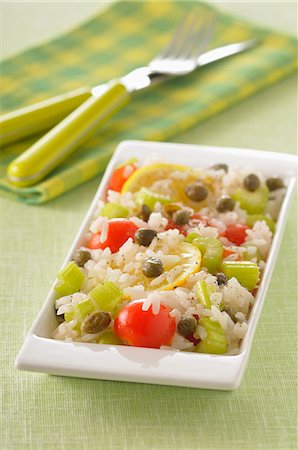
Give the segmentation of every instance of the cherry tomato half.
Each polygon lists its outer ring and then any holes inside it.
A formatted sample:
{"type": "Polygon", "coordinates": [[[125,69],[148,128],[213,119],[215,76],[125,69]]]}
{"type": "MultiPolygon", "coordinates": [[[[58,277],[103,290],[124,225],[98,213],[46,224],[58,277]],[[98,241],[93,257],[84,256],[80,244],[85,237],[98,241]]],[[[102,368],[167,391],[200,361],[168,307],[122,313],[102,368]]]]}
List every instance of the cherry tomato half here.
{"type": "Polygon", "coordinates": [[[126,219],[112,219],[108,221],[108,229],[107,238],[104,242],[100,242],[100,233],[93,234],[90,239],[88,247],[92,249],[104,249],[109,247],[112,253],[117,252],[120,248],[129,238],[133,238],[135,233],[138,228],[134,223],[126,219]]]}
{"type": "Polygon", "coordinates": [[[153,314],[152,310],[152,306],[146,311],[142,310],[144,300],[137,300],[126,305],[120,312],[114,322],[114,329],[117,336],[129,345],[140,347],[157,348],[163,345],[169,345],[174,335],[176,328],[176,322],[174,317],[170,316],[170,309],[161,303],[159,314],[153,314]]]}
{"type": "Polygon", "coordinates": [[[108,185],[107,190],[112,190],[117,192],[121,191],[124,184],[127,180],[137,168],[138,167],[134,164],[125,164],[114,171],[109,181],[108,185]]]}
{"type": "Polygon", "coordinates": [[[245,225],[241,224],[231,224],[229,225],[228,225],[224,234],[225,237],[231,242],[239,246],[240,245],[244,242],[247,236],[246,231],[249,227],[245,225]]]}

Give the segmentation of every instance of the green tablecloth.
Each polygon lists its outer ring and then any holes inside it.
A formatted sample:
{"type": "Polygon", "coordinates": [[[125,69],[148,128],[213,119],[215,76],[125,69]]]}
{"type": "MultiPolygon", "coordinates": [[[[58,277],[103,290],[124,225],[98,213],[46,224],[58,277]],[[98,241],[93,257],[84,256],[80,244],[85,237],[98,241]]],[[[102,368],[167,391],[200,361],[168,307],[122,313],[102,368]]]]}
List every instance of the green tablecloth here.
{"type": "MultiPolygon", "coordinates": [[[[292,208],[269,291],[255,337],[247,370],[240,388],[234,392],[207,391],[184,388],[65,378],[16,371],[13,366],[14,359],[26,334],[38,312],[93,197],[98,181],[94,180],[64,196],[38,208],[16,203],[8,199],[0,198],[1,233],[0,238],[1,271],[0,296],[2,321],[1,328],[2,356],[1,364],[3,397],[0,436],[0,449],[73,450],[212,449],[297,449],[297,348],[296,344],[297,320],[297,232],[296,223],[297,209],[292,208]]],[[[296,122],[297,117],[296,102],[297,94],[296,79],[291,77],[185,134],[177,136],[175,141],[215,145],[247,147],[294,153],[297,145],[296,122]]],[[[274,18],[269,4],[267,12],[274,18]]]]}

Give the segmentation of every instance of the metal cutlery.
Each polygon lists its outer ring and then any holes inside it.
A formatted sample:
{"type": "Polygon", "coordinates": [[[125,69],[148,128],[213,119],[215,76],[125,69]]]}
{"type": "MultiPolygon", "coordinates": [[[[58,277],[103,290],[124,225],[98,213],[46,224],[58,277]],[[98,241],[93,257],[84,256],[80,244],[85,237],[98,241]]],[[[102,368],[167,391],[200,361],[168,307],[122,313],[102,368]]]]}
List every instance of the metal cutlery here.
{"type": "Polygon", "coordinates": [[[174,77],[187,75],[198,68],[254,47],[258,43],[254,40],[244,41],[205,51],[215,29],[215,21],[212,16],[207,22],[201,23],[195,13],[187,16],[178,27],[166,48],[151,61],[147,66],[138,68],[119,79],[90,89],[84,88],[5,115],[0,121],[0,137],[3,143],[8,143],[43,130],[56,123],[71,110],[72,112],[39,140],[10,164],[8,168],[8,176],[11,182],[18,186],[29,186],[35,184],[43,178],[66,158],[96,130],[130,100],[136,92],[174,77]]]}

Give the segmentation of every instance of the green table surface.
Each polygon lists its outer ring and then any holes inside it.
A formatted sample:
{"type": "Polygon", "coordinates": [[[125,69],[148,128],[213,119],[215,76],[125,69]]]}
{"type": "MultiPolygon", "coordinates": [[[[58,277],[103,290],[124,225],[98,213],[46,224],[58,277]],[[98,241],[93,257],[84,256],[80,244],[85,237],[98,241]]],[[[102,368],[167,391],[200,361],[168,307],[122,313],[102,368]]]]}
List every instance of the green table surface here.
{"type": "MultiPolygon", "coordinates": [[[[93,197],[99,181],[95,180],[43,206],[29,206],[0,197],[0,263],[1,339],[2,343],[1,368],[2,406],[1,413],[0,448],[4,450],[13,449],[85,450],[134,449],[293,449],[297,448],[297,212],[293,203],[273,277],[256,333],[248,366],[240,388],[233,392],[227,392],[131,383],[77,379],[16,371],[13,366],[15,357],[51,286],[93,197]]],[[[224,146],[253,148],[282,152],[295,153],[297,148],[297,77],[291,77],[176,138],[172,141],[224,146]]],[[[2,3],[2,20],[4,24],[2,55],[8,55],[77,22],[103,5],[91,3],[59,3],[12,3],[2,3]],[[23,28],[19,26],[22,17],[23,28]]],[[[296,33],[296,3],[233,3],[222,2],[218,6],[277,29],[296,33]]]]}

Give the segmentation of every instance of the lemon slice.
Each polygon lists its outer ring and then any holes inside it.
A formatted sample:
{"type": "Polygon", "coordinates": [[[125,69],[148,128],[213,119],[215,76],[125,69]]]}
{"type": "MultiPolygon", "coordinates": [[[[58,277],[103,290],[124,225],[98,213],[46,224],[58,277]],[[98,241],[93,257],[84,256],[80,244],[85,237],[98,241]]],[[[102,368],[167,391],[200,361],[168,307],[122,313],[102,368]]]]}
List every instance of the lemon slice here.
{"type": "MultiPolygon", "coordinates": [[[[137,275],[138,283],[143,285],[146,290],[170,290],[183,285],[191,274],[195,273],[200,270],[201,264],[201,254],[198,248],[195,246],[186,242],[180,242],[174,251],[169,252],[166,256],[171,255],[176,255],[179,259],[173,263],[164,263],[164,273],[157,278],[147,278],[142,272],[137,275]]],[[[156,252],[159,251],[157,247],[156,252]]]]}
{"type": "Polygon", "coordinates": [[[172,173],[176,171],[187,172],[189,168],[182,165],[157,163],[155,164],[147,165],[139,168],[132,174],[124,184],[122,188],[122,193],[129,192],[133,193],[138,191],[141,187],[145,187],[149,188],[157,181],[164,179],[170,178],[172,173]]]}
{"type": "Polygon", "coordinates": [[[185,193],[186,187],[200,179],[212,193],[212,184],[208,178],[201,172],[182,165],[174,164],[165,164],[159,163],[145,166],[138,169],[130,176],[123,186],[121,193],[131,192],[132,193],[138,192],[143,187],[145,187],[160,194],[167,195],[171,198],[173,202],[178,202],[192,208],[196,211],[202,208],[208,204],[208,196],[206,200],[199,202],[192,201],[185,193]],[[163,185],[166,184],[166,191],[163,191],[163,185]]]}

